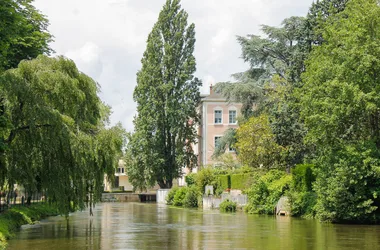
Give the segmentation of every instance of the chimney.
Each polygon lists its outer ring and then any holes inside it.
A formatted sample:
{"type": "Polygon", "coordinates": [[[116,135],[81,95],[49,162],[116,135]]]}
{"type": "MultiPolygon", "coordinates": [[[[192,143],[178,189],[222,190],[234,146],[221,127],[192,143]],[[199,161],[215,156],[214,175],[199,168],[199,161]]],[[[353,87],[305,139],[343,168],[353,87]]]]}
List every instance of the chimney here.
{"type": "Polygon", "coordinates": [[[212,95],[214,93],[212,83],[210,86],[210,95],[212,95]]]}

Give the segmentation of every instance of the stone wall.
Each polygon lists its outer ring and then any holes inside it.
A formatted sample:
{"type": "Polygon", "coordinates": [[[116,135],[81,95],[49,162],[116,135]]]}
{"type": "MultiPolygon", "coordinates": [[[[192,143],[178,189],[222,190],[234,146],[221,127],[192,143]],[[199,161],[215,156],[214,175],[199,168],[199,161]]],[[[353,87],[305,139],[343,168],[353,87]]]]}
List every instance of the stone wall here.
{"type": "Polygon", "coordinates": [[[166,198],[168,194],[170,191],[170,189],[158,189],[156,194],[157,203],[166,204],[166,198]]]}
{"type": "Polygon", "coordinates": [[[241,207],[247,205],[248,201],[248,199],[247,195],[238,193],[223,193],[220,197],[216,197],[212,195],[207,196],[203,196],[203,209],[210,209],[219,208],[221,202],[222,202],[227,199],[237,203],[238,207],[241,207]]]}
{"type": "Polygon", "coordinates": [[[102,196],[102,202],[139,202],[139,198],[138,194],[132,193],[103,193],[102,196]]]}

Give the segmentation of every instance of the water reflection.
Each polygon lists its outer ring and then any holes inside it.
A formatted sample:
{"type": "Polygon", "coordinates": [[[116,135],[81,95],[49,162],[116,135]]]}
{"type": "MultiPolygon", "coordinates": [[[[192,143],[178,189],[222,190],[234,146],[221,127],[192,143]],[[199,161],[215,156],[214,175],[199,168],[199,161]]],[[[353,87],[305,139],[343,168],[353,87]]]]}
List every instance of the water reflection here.
{"type": "Polygon", "coordinates": [[[15,250],[52,249],[56,250],[77,249],[95,250],[102,249],[312,249],[378,249],[380,245],[380,226],[360,226],[321,224],[314,220],[304,220],[287,217],[280,217],[249,215],[243,213],[231,214],[222,214],[217,211],[207,211],[173,208],[157,204],[123,203],[104,203],[97,206],[94,211],[94,216],[90,217],[88,211],[74,213],[70,217],[70,222],[68,228],[64,217],[52,217],[36,225],[24,227],[10,243],[8,249],[15,250]]]}

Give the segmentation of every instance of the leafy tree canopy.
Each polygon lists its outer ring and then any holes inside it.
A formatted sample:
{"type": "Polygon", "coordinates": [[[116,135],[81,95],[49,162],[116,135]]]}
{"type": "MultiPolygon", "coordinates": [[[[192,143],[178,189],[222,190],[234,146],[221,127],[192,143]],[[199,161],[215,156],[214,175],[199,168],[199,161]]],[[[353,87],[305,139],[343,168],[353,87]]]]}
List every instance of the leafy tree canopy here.
{"type": "Polygon", "coordinates": [[[61,212],[66,214],[72,209],[70,201],[78,208],[83,208],[89,194],[91,202],[99,200],[103,187],[104,173],[112,177],[123,143],[123,130],[120,125],[109,128],[105,128],[109,108],[102,103],[97,94],[99,90],[97,83],[77,69],[74,62],[63,57],[51,58],[44,55],[30,61],[22,61],[16,69],[10,69],[1,75],[0,80],[5,99],[4,114],[10,124],[0,135],[7,148],[2,154],[3,161],[0,186],[7,184],[10,188],[16,183],[21,184],[29,194],[38,191],[46,191],[49,199],[58,203],[61,212]]]}
{"type": "Polygon", "coordinates": [[[48,21],[45,16],[40,13],[32,4],[34,0],[1,0],[0,4],[0,71],[16,67],[22,59],[31,59],[36,57],[41,54],[45,54],[49,55],[52,51],[49,45],[53,38],[51,34],[47,31],[48,21]]]}
{"type": "Polygon", "coordinates": [[[142,59],[142,67],[137,76],[137,85],[134,91],[134,99],[137,103],[138,114],[134,121],[135,131],[128,143],[132,159],[126,160],[132,163],[128,169],[128,174],[134,187],[143,189],[157,181],[161,188],[170,188],[174,178],[181,176],[182,167],[186,165],[192,167],[196,162],[196,158],[190,146],[196,139],[195,126],[198,122],[198,115],[196,111],[200,98],[199,87],[202,83],[193,76],[196,69],[195,59],[193,55],[195,40],[194,24],[188,25],[187,20],[188,15],[181,7],[179,0],[167,0],[160,13],[158,20],[148,37],[146,50],[142,59]]]}
{"type": "Polygon", "coordinates": [[[379,93],[380,79],[378,75],[380,68],[379,56],[380,52],[380,7],[377,0],[350,0],[344,11],[328,18],[323,27],[323,36],[324,42],[313,50],[307,63],[307,69],[303,77],[304,85],[300,92],[301,108],[301,115],[308,129],[306,141],[316,146],[317,150],[316,164],[319,168],[317,183],[315,187],[318,195],[318,205],[317,214],[322,220],[339,221],[378,221],[380,200],[378,195],[380,191],[379,174],[380,136],[380,104],[379,93]]]}
{"type": "Polygon", "coordinates": [[[275,142],[275,137],[270,127],[269,120],[267,115],[263,114],[257,117],[251,117],[247,122],[240,126],[237,130],[237,141],[236,146],[238,153],[238,157],[242,164],[255,168],[263,167],[268,169],[273,167],[278,164],[279,156],[281,149],[275,142]]]}

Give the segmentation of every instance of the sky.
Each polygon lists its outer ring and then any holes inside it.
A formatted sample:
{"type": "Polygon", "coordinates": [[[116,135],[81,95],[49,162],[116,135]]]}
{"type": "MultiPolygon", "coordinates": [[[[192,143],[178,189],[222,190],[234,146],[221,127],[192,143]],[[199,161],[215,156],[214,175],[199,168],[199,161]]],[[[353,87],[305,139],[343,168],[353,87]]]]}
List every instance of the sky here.
{"type": "MultiPolygon", "coordinates": [[[[136,84],[136,73],[141,67],[141,59],[146,47],[147,37],[158,18],[159,13],[166,0],[67,0],[63,1],[53,0],[35,0],[34,4],[50,21],[49,31],[56,39],[51,45],[57,55],[63,55],[73,60],[76,64],[80,71],[90,76],[101,85],[100,97],[104,102],[112,107],[111,125],[121,122],[127,131],[133,131],[133,118],[136,113],[136,105],[133,100],[133,91],[136,84]]],[[[181,5],[189,14],[188,23],[195,23],[196,41],[194,54],[197,62],[197,69],[195,76],[203,81],[201,93],[208,94],[210,84],[232,80],[230,76],[234,73],[245,71],[248,67],[241,58],[241,49],[236,40],[236,36],[245,36],[249,34],[255,34],[260,35],[260,25],[280,26],[282,20],[291,16],[305,16],[313,0],[182,0],[181,5]]]]}

